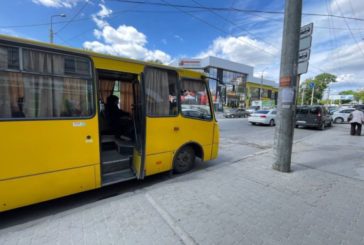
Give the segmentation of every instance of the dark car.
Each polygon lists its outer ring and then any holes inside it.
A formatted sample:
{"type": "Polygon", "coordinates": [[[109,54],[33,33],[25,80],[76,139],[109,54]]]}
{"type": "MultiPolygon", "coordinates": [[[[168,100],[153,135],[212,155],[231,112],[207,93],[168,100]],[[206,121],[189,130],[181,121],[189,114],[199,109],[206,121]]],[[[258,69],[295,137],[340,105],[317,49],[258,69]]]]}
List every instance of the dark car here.
{"type": "Polygon", "coordinates": [[[249,112],[242,108],[235,108],[237,109],[232,109],[228,111],[225,114],[224,112],[224,117],[227,118],[239,118],[244,117],[244,118],[249,116],[250,114],[249,112]]]}
{"type": "Polygon", "coordinates": [[[362,104],[357,104],[359,105],[355,105],[352,107],[358,110],[360,110],[364,112],[364,105],[362,104]]]}
{"type": "Polygon", "coordinates": [[[314,127],[322,130],[326,127],[331,127],[333,122],[332,118],[329,112],[324,106],[318,105],[315,105],[311,106],[301,106],[297,107],[296,112],[296,127],[302,126],[305,127],[314,127]]]}

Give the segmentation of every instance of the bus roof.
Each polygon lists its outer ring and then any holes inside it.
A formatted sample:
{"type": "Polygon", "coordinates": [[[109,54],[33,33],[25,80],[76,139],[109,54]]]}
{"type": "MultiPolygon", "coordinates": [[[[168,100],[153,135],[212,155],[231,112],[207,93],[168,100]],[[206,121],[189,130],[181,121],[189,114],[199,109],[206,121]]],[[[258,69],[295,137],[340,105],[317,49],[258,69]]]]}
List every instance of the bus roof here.
{"type": "Polygon", "coordinates": [[[55,44],[48,43],[34,40],[16,37],[0,34],[0,41],[4,41],[20,43],[40,47],[59,50],[69,52],[86,55],[93,57],[98,57],[110,59],[123,61],[137,64],[141,64],[147,66],[159,67],[162,68],[179,71],[190,74],[194,77],[199,76],[204,77],[205,75],[203,73],[195,71],[185,69],[172,66],[165,65],[152,62],[142,61],[134,59],[118,56],[106,54],[98,53],[93,51],[80,49],[81,48],[76,48],[55,44]]]}

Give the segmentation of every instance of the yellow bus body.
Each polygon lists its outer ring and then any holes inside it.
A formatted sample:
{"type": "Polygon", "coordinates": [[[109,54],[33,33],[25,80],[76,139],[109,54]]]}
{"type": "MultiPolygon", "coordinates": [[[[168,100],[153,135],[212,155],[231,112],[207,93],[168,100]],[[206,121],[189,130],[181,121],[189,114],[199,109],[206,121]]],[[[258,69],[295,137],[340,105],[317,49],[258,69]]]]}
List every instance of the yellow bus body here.
{"type": "MultiPolygon", "coordinates": [[[[83,119],[51,120],[10,120],[0,121],[0,212],[80,192],[102,187],[101,178],[101,172],[99,122],[99,116],[96,112],[91,118],[83,119]]],[[[213,119],[208,121],[188,119],[180,115],[173,117],[146,117],[144,174],[147,176],[171,170],[174,157],[177,151],[186,144],[192,144],[196,149],[201,151],[200,157],[205,161],[218,158],[219,130],[218,125],[212,112],[213,119]]],[[[100,69],[132,73],[140,75],[144,70],[146,66],[156,66],[177,71],[180,78],[201,79],[201,73],[127,59],[80,50],[0,35],[0,42],[5,41],[20,45],[30,45],[55,51],[70,52],[89,56],[93,63],[94,69],[100,69]]],[[[143,159],[139,152],[134,151],[133,164],[139,168],[143,159]]]]}

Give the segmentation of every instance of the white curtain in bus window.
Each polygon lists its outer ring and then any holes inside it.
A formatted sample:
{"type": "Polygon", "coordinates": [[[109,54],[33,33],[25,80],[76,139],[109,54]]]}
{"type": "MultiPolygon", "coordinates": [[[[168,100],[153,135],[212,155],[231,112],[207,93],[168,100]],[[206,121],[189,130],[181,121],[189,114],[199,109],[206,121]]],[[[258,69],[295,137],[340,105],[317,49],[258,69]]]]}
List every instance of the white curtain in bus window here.
{"type": "MultiPolygon", "coordinates": [[[[0,96],[5,99],[0,101],[0,118],[51,118],[74,117],[83,117],[92,115],[93,109],[93,94],[91,80],[86,78],[82,78],[67,76],[54,76],[53,73],[64,73],[64,60],[61,55],[58,55],[24,49],[23,52],[23,72],[18,67],[17,71],[4,70],[5,57],[1,55],[0,66],[0,96]]],[[[0,48],[0,54],[5,51],[0,48]]],[[[14,68],[16,63],[12,62],[14,68]]]]}
{"type": "Polygon", "coordinates": [[[146,101],[147,115],[156,116],[164,116],[177,115],[176,89],[176,83],[177,77],[175,73],[169,72],[165,70],[150,68],[148,68],[145,73],[145,79],[146,101]]]}
{"type": "Polygon", "coordinates": [[[206,86],[202,81],[192,80],[183,80],[181,86],[181,90],[182,89],[180,98],[181,100],[182,115],[189,117],[201,119],[211,119],[211,110],[209,102],[207,93],[206,86]]]}
{"type": "Polygon", "coordinates": [[[17,117],[21,116],[21,108],[19,108],[21,101],[18,100],[24,96],[23,91],[24,91],[23,86],[22,77],[20,73],[16,72],[8,72],[3,70],[19,69],[19,53],[17,48],[7,47],[0,47],[0,118],[6,118],[17,117]]]}

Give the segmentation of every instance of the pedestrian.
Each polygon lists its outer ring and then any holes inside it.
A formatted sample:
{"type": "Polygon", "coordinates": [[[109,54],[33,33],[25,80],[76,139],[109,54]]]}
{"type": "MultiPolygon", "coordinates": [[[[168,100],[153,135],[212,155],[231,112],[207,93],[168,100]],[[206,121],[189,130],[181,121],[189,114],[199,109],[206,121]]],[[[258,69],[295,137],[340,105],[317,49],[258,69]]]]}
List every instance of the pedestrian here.
{"type": "Polygon", "coordinates": [[[359,136],[361,135],[362,123],[364,123],[364,113],[361,111],[357,109],[356,109],[350,114],[349,118],[348,118],[351,125],[350,135],[355,135],[359,136]]]}

